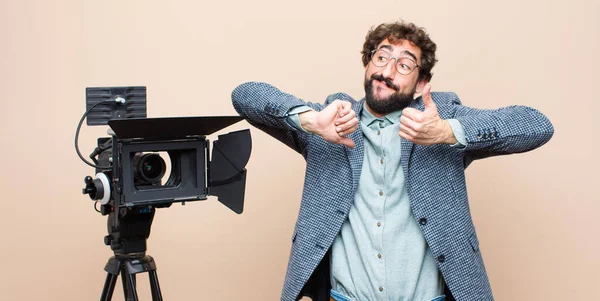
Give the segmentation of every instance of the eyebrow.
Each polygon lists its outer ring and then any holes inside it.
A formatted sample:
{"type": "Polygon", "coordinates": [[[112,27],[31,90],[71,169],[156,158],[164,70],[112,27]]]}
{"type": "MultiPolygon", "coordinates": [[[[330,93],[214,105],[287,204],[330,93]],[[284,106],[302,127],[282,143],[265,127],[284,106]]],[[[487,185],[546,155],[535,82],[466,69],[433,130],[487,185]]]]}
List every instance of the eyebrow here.
{"type": "MultiPolygon", "coordinates": [[[[401,51],[403,52],[401,53],[409,56],[413,58],[415,62],[418,62],[416,55],[409,51],[405,49],[405,50],[401,51]]],[[[379,49],[385,49],[391,51],[393,51],[393,47],[390,45],[384,44],[386,45],[381,45],[379,49]]]]}

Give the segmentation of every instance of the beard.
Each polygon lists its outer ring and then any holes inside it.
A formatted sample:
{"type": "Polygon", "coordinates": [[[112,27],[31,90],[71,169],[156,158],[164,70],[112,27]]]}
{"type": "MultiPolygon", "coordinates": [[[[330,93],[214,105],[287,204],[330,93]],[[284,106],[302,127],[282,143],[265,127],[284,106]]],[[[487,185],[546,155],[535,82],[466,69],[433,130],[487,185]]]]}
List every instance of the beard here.
{"type": "Polygon", "coordinates": [[[416,90],[415,86],[411,92],[412,93],[405,93],[399,92],[400,88],[391,81],[390,79],[386,78],[379,74],[373,74],[370,79],[365,78],[364,85],[366,96],[366,102],[369,108],[375,112],[382,115],[386,115],[392,112],[401,110],[405,108],[413,101],[416,90]],[[392,90],[397,91],[386,98],[380,99],[375,97],[373,82],[375,79],[385,84],[389,88],[394,89],[392,90]]]}

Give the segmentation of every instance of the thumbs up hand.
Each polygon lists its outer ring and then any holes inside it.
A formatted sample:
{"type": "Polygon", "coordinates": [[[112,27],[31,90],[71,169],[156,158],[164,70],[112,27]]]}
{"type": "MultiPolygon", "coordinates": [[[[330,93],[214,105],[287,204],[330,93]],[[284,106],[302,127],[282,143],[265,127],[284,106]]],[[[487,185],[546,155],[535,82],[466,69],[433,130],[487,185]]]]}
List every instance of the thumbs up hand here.
{"type": "Polygon", "coordinates": [[[425,107],[424,112],[413,108],[406,108],[402,111],[402,115],[400,119],[400,128],[399,137],[420,145],[430,145],[446,143],[451,144],[458,143],[448,121],[440,118],[437,108],[431,97],[430,91],[431,87],[428,83],[423,90],[422,97],[425,107]]]}

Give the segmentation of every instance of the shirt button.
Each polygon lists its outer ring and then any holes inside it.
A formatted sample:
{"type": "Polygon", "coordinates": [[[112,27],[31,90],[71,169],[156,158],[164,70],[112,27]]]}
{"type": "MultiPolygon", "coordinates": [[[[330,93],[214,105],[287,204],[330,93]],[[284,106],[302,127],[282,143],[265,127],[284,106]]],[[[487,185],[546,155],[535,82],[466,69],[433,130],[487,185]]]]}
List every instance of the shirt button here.
{"type": "Polygon", "coordinates": [[[427,223],[427,219],[425,218],[420,218],[419,220],[419,224],[424,225],[428,224],[427,223]]]}
{"type": "Polygon", "coordinates": [[[380,131],[377,131],[377,135],[380,135],[380,131]]]}
{"type": "Polygon", "coordinates": [[[443,255],[439,255],[438,257],[438,261],[441,263],[445,262],[445,256],[443,255]]]}
{"type": "Polygon", "coordinates": [[[377,256],[380,260],[382,256],[381,254],[377,254],[377,256]]]}
{"type": "Polygon", "coordinates": [[[381,197],[383,195],[383,191],[380,191],[379,194],[381,197]]]}
{"type": "Polygon", "coordinates": [[[382,292],[383,291],[383,287],[379,287],[379,291],[382,292]]]}
{"type": "Polygon", "coordinates": [[[383,164],[383,159],[380,159],[380,164],[383,164]]]}
{"type": "Polygon", "coordinates": [[[381,227],[381,222],[378,222],[377,225],[377,227],[381,227]]]}

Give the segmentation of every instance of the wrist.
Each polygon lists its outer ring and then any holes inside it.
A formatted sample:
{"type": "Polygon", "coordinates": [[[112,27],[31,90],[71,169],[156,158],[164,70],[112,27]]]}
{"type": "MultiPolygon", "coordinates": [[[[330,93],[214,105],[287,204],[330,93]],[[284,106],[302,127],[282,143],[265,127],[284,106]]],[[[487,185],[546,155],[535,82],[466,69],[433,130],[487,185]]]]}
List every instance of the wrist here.
{"type": "Polygon", "coordinates": [[[317,112],[313,110],[310,110],[305,112],[298,114],[298,119],[299,117],[300,124],[305,131],[312,133],[316,133],[316,128],[317,112]]]}
{"type": "Polygon", "coordinates": [[[444,140],[446,144],[450,144],[453,145],[457,143],[458,141],[455,136],[454,132],[448,120],[443,120],[445,129],[446,139],[444,140]]]}

